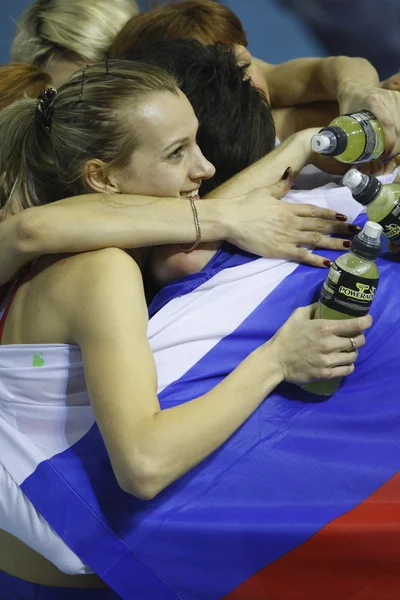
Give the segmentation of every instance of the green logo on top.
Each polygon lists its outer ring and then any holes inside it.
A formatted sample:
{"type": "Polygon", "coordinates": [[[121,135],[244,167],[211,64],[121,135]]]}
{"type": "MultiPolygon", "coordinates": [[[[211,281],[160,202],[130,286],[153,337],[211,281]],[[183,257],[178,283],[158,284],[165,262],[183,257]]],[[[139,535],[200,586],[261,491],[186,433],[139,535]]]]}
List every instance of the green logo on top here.
{"type": "Polygon", "coordinates": [[[43,358],[43,353],[41,352],[39,353],[34,353],[33,358],[33,364],[32,362],[33,367],[40,367],[44,366],[45,362],[43,358]]]}

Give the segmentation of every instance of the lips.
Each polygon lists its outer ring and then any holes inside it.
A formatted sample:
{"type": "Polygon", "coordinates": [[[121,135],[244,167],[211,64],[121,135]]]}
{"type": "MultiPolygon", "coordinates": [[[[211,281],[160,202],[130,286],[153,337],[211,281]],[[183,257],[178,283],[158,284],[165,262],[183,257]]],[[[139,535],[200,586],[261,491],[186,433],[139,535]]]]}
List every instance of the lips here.
{"type": "Polygon", "coordinates": [[[191,199],[199,199],[199,188],[195,188],[197,189],[191,191],[185,192],[181,192],[180,196],[186,198],[191,199]]]}

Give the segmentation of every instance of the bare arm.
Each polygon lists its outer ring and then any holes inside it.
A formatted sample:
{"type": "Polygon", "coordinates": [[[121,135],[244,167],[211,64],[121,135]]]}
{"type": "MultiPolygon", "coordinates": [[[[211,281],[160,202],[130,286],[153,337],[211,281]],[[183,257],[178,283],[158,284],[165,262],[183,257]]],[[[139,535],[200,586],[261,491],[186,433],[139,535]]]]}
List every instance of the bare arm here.
{"type": "Polygon", "coordinates": [[[294,134],[305,129],[327,126],[333,119],[339,115],[339,107],[337,102],[316,102],[312,103],[290,107],[286,107],[273,109],[273,117],[276,129],[276,133],[280,141],[282,142],[294,134]]]}
{"type": "Polygon", "coordinates": [[[352,371],[356,353],[348,353],[348,340],[339,336],[351,333],[357,340],[357,346],[364,345],[362,330],[370,325],[370,317],[338,322],[312,320],[313,311],[310,307],[296,311],[274,338],[249,355],[233,372],[211,391],[184,404],[161,411],[157,396],[157,380],[153,357],[147,341],[147,315],[139,269],[126,254],[114,249],[96,253],[94,266],[89,255],[66,285],[65,294],[61,294],[62,312],[68,320],[71,338],[81,346],[88,389],[97,419],[116,475],[121,486],[128,492],[145,499],[151,498],[218,448],[252,413],[283,378],[292,381],[308,381],[314,378],[346,375],[352,371]],[[73,299],[68,292],[72,288],[74,292],[73,299]]]}
{"type": "Polygon", "coordinates": [[[268,85],[272,107],[293,106],[312,102],[337,100],[340,96],[341,88],[349,82],[365,85],[379,86],[379,79],[376,70],[366,59],[337,56],[339,57],[315,58],[302,58],[294,59],[278,65],[273,65],[254,59],[263,69],[268,85]]]}
{"type": "MultiPolygon", "coordinates": [[[[186,199],[172,198],[155,198],[143,196],[96,194],[90,194],[62,200],[45,206],[30,208],[0,222],[0,286],[10,280],[22,266],[44,254],[73,253],[98,249],[109,246],[124,248],[132,248],[173,243],[192,243],[196,235],[191,205],[186,199]]],[[[240,215],[231,218],[230,204],[226,200],[221,202],[203,203],[198,206],[203,241],[214,241],[228,238],[235,239],[235,227],[240,228],[240,215]]]]}

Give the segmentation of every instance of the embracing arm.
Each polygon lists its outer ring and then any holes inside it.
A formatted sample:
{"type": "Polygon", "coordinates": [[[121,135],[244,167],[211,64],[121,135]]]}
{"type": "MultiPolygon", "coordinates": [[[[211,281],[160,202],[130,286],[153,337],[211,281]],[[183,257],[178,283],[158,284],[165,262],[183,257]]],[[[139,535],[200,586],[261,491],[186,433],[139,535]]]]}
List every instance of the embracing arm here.
{"type": "Polygon", "coordinates": [[[110,457],[115,474],[122,488],[139,498],[150,499],[200,462],[229,438],[283,379],[305,381],[316,378],[346,375],[352,371],[356,353],[342,352],[348,349],[348,340],[341,337],[351,331],[359,346],[365,342],[361,330],[369,325],[370,317],[338,322],[312,320],[313,308],[306,308],[296,311],[274,338],[250,354],[236,369],[211,391],[184,404],[161,411],[157,396],[157,380],[154,360],[147,339],[147,314],[140,273],[136,264],[125,254],[116,249],[101,251],[93,268],[90,255],[66,288],[75,290],[73,300],[62,307],[68,321],[72,340],[81,346],[87,384],[97,421],[110,457]],[[86,290],[90,288],[90,303],[86,290]]]}
{"type": "MultiPolygon", "coordinates": [[[[175,198],[157,198],[142,196],[98,194],[89,194],[59,201],[45,206],[30,208],[0,222],[0,285],[6,282],[24,265],[45,254],[72,253],[93,250],[109,246],[124,248],[134,248],[171,243],[189,243],[194,241],[196,235],[191,207],[187,199],[175,198]]],[[[205,241],[220,240],[232,235],[223,207],[226,203],[208,203],[198,207],[202,228],[202,236],[205,241]]]]}
{"type": "Polygon", "coordinates": [[[297,58],[278,65],[273,65],[254,59],[263,69],[268,85],[272,107],[278,107],[291,106],[319,101],[331,101],[339,98],[343,86],[350,82],[364,85],[379,86],[379,79],[376,70],[365,58],[352,58],[344,56],[335,56],[324,58],[297,58]]]}
{"type": "Polygon", "coordinates": [[[318,101],[338,101],[340,114],[356,112],[363,109],[371,111],[381,124],[384,134],[386,155],[390,158],[400,153],[400,97],[395,87],[386,90],[380,83],[378,75],[375,69],[365,58],[338,57],[297,59],[278,65],[270,65],[258,59],[254,59],[264,71],[270,94],[272,107],[279,107],[290,106],[318,101]]]}

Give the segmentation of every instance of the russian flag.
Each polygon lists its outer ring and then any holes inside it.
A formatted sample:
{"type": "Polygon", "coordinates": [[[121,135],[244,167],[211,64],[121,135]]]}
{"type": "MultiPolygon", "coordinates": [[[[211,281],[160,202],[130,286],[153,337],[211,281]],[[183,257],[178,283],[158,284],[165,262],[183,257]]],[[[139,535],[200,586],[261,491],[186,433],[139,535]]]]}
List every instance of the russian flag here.
{"type": "MultiPolygon", "coordinates": [[[[76,385],[73,406],[56,407],[58,428],[48,415],[50,435],[38,436],[39,412],[31,431],[19,432],[8,411],[0,420],[2,442],[0,460],[12,472],[25,494],[69,547],[125,600],[293,600],[308,599],[397,600],[400,587],[399,519],[400,411],[397,371],[400,360],[400,345],[396,343],[400,325],[397,291],[400,287],[400,264],[384,255],[378,260],[381,278],[372,313],[375,322],[357,359],[356,370],[333,397],[323,403],[290,383],[279,386],[220,449],[150,502],[140,501],[122,492],[114,477],[100,433],[91,416],[90,407],[76,385]]],[[[167,286],[154,302],[148,335],[156,360],[159,377],[159,397],[162,408],[178,405],[207,392],[231,372],[250,352],[272,336],[296,307],[313,302],[327,271],[277,260],[261,259],[225,246],[203,271],[167,286]]],[[[67,346],[41,349],[45,363],[34,375],[48,381],[70,351],[72,374],[80,372],[79,349],[67,346]]],[[[0,367],[3,382],[17,379],[5,347],[0,347],[0,367]]],[[[63,391],[51,389],[55,397],[63,391]]],[[[35,377],[28,369],[24,376],[35,377]]]]}

